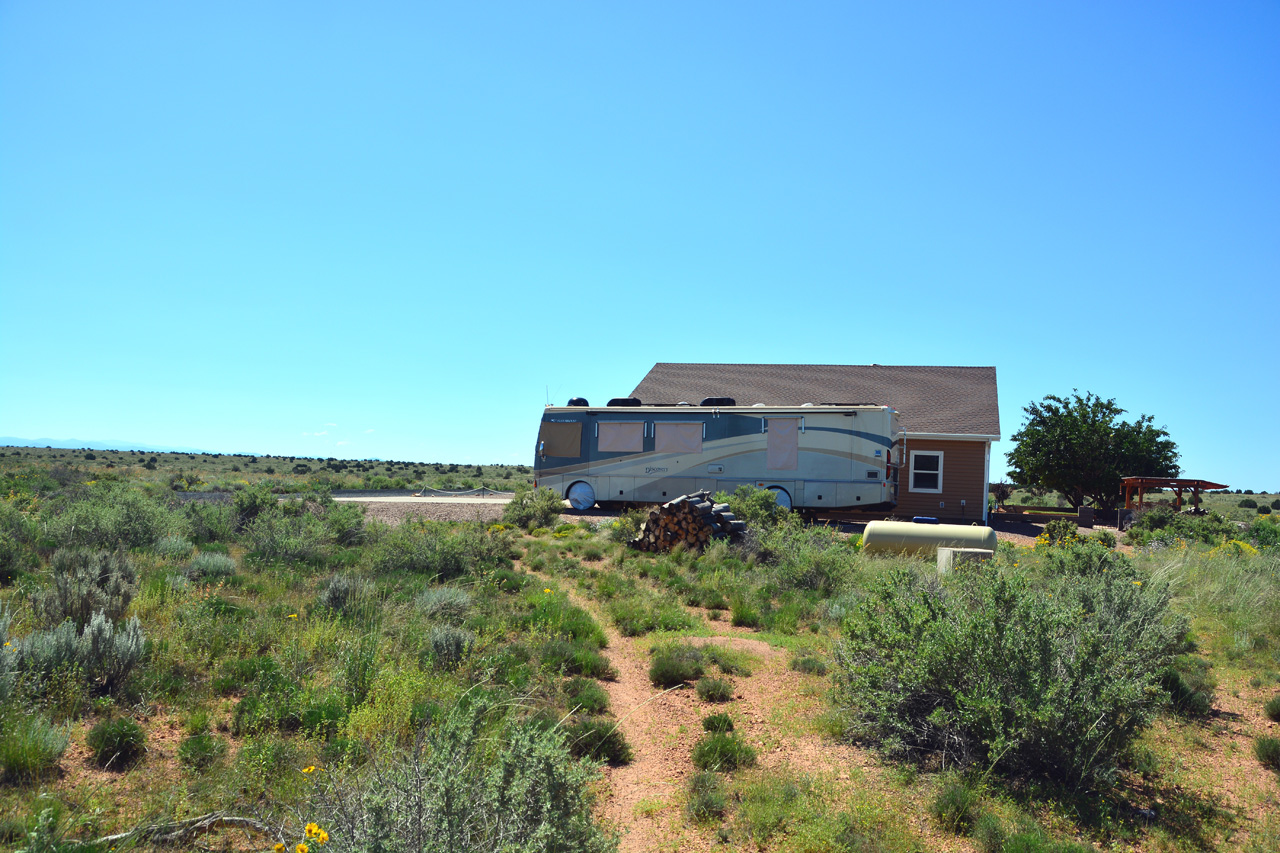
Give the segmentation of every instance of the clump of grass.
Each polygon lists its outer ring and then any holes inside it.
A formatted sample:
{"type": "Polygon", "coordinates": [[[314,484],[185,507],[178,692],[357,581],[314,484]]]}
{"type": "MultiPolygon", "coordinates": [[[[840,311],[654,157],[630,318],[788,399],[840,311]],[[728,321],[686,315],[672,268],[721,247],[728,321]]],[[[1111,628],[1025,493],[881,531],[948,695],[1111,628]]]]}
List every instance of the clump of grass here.
{"type": "Polygon", "coordinates": [[[710,732],[695,744],[692,754],[692,763],[700,770],[727,772],[740,768],[753,766],[756,762],[756,755],[754,749],[732,733],[710,732]]]}
{"type": "Polygon", "coordinates": [[[706,823],[723,817],[728,807],[728,801],[723,788],[722,780],[716,773],[709,771],[701,771],[690,777],[688,795],[688,812],[691,819],[698,823],[706,823]]]}
{"type": "Polygon", "coordinates": [[[616,672],[606,658],[594,647],[586,642],[561,639],[552,639],[543,644],[540,650],[541,665],[553,672],[561,672],[567,675],[579,675],[591,678],[600,678],[611,679],[616,677],[616,672]]]}
{"type": "Polygon", "coordinates": [[[223,740],[207,732],[186,736],[178,747],[177,756],[182,767],[195,772],[204,772],[222,760],[227,751],[227,745],[223,740]]]}
{"type": "Polygon", "coordinates": [[[40,714],[13,715],[4,721],[0,733],[0,778],[8,782],[26,782],[44,777],[55,769],[68,744],[69,738],[67,729],[52,724],[40,714]]]}
{"type": "Polygon", "coordinates": [[[982,853],[1000,853],[1004,850],[1007,833],[1003,823],[998,816],[989,812],[983,812],[977,818],[973,825],[972,836],[982,853]]]}
{"type": "Polygon", "coordinates": [[[1271,720],[1280,722],[1280,694],[1278,694],[1264,704],[1264,713],[1271,720]]]}
{"type": "Polygon", "coordinates": [[[656,649],[649,672],[650,681],[655,687],[669,688],[701,678],[704,672],[703,655],[698,648],[685,644],[667,644],[656,649]]]}
{"type": "Polygon", "coordinates": [[[967,782],[962,779],[953,777],[944,781],[943,785],[937,792],[930,806],[931,813],[943,829],[958,835],[967,835],[973,826],[981,795],[967,782]]]}
{"type": "Polygon", "coordinates": [[[169,560],[180,560],[190,555],[194,549],[194,545],[187,539],[181,536],[163,536],[154,543],[152,549],[157,555],[169,560]]]}
{"type": "Polygon", "coordinates": [[[633,757],[632,751],[616,722],[606,718],[591,717],[574,721],[565,726],[566,742],[571,754],[577,757],[583,757],[616,765],[629,763],[633,757]]]}
{"type": "Polygon", "coordinates": [[[1256,758],[1265,766],[1280,773],[1280,739],[1267,736],[1255,739],[1254,750],[1256,758]]]}
{"type": "Polygon", "coordinates": [[[703,729],[708,732],[721,733],[726,733],[734,731],[734,724],[729,714],[722,712],[707,716],[703,719],[702,724],[703,729]]]}
{"type": "Polygon", "coordinates": [[[577,709],[591,715],[597,715],[606,712],[609,706],[609,698],[604,689],[595,681],[589,678],[575,677],[566,683],[564,687],[566,702],[570,709],[577,709]]]}
{"type": "Polygon", "coordinates": [[[790,668],[795,671],[810,675],[825,676],[828,670],[825,662],[815,656],[807,655],[792,660],[790,668]]]}
{"type": "Polygon", "coordinates": [[[146,751],[146,734],[133,720],[124,717],[100,722],[88,733],[86,742],[94,754],[95,761],[99,766],[116,770],[125,769],[140,759],[146,751]]]}
{"type": "Polygon", "coordinates": [[[725,646],[713,644],[709,644],[702,647],[702,652],[705,659],[714,664],[726,675],[746,677],[751,676],[750,657],[747,653],[725,646]]]}
{"type": "Polygon", "coordinates": [[[760,625],[760,611],[746,599],[735,595],[730,604],[731,622],[732,626],[755,628],[760,625]]]}
{"type": "Polygon", "coordinates": [[[697,682],[696,689],[699,698],[705,701],[718,703],[729,702],[733,697],[733,687],[731,683],[723,679],[704,677],[697,682]]]}
{"type": "Polygon", "coordinates": [[[696,620],[676,602],[661,601],[647,604],[634,598],[616,599],[610,603],[609,612],[622,635],[628,637],[645,635],[657,630],[670,631],[685,630],[694,626],[696,620]]]}

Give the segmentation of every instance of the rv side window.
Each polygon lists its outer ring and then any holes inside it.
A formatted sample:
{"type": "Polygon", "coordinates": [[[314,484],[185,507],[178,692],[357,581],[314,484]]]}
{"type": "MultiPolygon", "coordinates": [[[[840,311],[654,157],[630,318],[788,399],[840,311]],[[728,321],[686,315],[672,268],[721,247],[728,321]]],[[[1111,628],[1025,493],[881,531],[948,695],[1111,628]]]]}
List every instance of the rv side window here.
{"type": "Polygon", "coordinates": [[[655,453],[701,453],[704,428],[702,422],[657,422],[655,426],[655,453]]]}
{"type": "Polygon", "coordinates": [[[582,455],[581,444],[582,424],[578,422],[568,423],[543,422],[540,429],[539,440],[542,447],[542,455],[556,457],[578,457],[582,455]]]}
{"type": "Polygon", "coordinates": [[[801,423],[800,418],[768,418],[767,457],[766,468],[772,470],[796,470],[798,466],[798,435],[801,423]]]}
{"type": "Polygon", "coordinates": [[[912,492],[942,493],[943,465],[943,453],[939,451],[911,451],[910,456],[911,469],[910,474],[910,487],[912,492]]]}
{"type": "Polygon", "coordinates": [[[644,430],[645,422],[617,422],[603,421],[598,424],[598,451],[603,452],[613,452],[636,453],[643,451],[644,430]]]}

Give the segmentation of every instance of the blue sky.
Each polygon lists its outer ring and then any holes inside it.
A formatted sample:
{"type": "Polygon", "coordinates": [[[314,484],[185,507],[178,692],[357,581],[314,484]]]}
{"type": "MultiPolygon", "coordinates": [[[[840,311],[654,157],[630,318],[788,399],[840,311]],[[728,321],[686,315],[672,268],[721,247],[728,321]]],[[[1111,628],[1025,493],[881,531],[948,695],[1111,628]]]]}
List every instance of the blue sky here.
{"type": "Polygon", "coordinates": [[[130,440],[230,452],[527,464],[543,402],[626,394],[656,361],[996,365],[1004,436],[1018,430],[1026,403],[1088,389],[1170,429],[1187,475],[1280,491],[1275,353],[1280,228],[1280,6],[1270,2],[1220,4],[550,3],[0,3],[0,436],[130,440]]]}

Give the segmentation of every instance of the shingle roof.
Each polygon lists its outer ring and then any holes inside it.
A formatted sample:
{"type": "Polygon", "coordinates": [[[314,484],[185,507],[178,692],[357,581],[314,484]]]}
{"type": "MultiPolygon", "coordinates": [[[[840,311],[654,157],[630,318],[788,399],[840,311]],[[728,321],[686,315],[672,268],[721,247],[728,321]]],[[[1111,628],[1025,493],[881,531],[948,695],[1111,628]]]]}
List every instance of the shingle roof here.
{"type": "Polygon", "coordinates": [[[656,363],[631,394],[646,404],[686,402],[696,404],[706,397],[730,396],[740,404],[799,405],[805,403],[847,403],[888,405],[900,411],[902,426],[909,432],[967,435],[1000,435],[996,367],[840,365],[656,363]]]}

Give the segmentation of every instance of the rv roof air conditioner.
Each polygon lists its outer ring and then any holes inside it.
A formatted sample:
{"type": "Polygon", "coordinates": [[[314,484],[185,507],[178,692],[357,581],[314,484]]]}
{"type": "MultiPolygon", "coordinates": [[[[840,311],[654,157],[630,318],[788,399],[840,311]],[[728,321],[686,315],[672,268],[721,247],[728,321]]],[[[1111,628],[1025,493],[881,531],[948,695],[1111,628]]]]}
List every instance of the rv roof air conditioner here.
{"type": "Polygon", "coordinates": [[[706,407],[724,407],[736,405],[736,400],[731,397],[708,397],[703,399],[699,405],[706,407]]]}
{"type": "Polygon", "coordinates": [[[613,398],[608,401],[607,407],[638,407],[642,405],[638,398],[630,397],[624,398],[613,398]]]}
{"type": "Polygon", "coordinates": [[[567,407],[588,407],[589,404],[586,398],[578,397],[573,397],[568,400],[567,407]]]}

